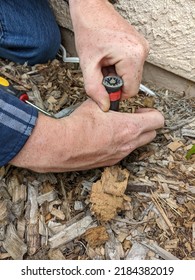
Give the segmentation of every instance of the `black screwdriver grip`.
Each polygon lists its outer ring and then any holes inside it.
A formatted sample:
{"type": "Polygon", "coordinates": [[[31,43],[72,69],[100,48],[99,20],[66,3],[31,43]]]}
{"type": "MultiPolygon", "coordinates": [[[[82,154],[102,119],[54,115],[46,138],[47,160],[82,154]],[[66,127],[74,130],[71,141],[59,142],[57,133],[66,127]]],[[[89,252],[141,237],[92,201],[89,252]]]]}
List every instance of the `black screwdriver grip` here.
{"type": "Polygon", "coordinates": [[[103,80],[103,84],[105,87],[109,95],[110,101],[110,110],[118,111],[119,109],[119,103],[121,96],[121,89],[123,84],[123,80],[118,76],[105,76],[103,80]]]}
{"type": "Polygon", "coordinates": [[[24,102],[28,100],[29,99],[27,94],[26,93],[26,92],[19,90],[16,89],[10,85],[9,86],[5,86],[0,84],[0,88],[13,96],[14,96],[24,102]]]}

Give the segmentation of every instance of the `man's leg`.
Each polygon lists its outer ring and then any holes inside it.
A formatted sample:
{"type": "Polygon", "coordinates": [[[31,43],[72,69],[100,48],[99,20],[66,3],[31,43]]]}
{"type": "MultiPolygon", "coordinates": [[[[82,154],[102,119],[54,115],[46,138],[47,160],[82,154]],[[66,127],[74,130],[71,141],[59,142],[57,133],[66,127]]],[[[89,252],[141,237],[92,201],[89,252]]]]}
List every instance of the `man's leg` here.
{"type": "Polygon", "coordinates": [[[61,39],[60,36],[60,32],[53,13],[50,8],[47,0],[0,0],[0,57],[8,59],[22,64],[26,62],[31,65],[38,63],[44,63],[54,58],[59,49],[61,39]]]}

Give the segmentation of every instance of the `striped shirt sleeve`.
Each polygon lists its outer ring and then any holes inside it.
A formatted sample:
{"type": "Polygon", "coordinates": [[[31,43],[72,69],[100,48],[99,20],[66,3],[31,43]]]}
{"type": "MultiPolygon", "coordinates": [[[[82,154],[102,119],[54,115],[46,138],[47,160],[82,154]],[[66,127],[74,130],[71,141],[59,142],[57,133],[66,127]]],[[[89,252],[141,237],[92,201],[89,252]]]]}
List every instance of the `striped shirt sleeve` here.
{"type": "Polygon", "coordinates": [[[9,94],[1,88],[0,91],[0,167],[6,164],[17,155],[18,152],[20,151],[31,134],[34,127],[36,123],[36,120],[38,116],[38,111],[34,108],[26,104],[15,97],[9,94]]]}

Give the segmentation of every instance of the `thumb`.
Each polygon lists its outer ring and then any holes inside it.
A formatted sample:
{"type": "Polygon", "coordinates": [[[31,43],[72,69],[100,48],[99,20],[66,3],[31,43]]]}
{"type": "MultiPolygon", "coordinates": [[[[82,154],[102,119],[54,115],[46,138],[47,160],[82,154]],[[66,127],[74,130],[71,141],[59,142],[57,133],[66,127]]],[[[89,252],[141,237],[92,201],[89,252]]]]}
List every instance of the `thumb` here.
{"type": "Polygon", "coordinates": [[[101,71],[101,69],[90,69],[90,67],[87,67],[83,73],[84,82],[85,88],[87,95],[91,97],[98,105],[101,109],[103,111],[108,111],[110,107],[110,102],[109,95],[106,90],[102,83],[103,79],[103,75],[101,71]]]}

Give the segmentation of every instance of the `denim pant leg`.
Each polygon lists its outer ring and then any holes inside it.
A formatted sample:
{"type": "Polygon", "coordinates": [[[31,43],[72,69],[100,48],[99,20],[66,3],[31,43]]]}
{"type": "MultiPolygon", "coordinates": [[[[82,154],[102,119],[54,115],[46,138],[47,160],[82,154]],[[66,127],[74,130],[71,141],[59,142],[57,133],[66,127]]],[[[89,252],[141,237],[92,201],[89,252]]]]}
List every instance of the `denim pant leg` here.
{"type": "Polygon", "coordinates": [[[38,63],[44,63],[54,58],[59,49],[61,40],[59,28],[56,22],[55,18],[47,0],[0,0],[0,57],[8,59],[22,64],[26,62],[30,65],[38,63]]]}

